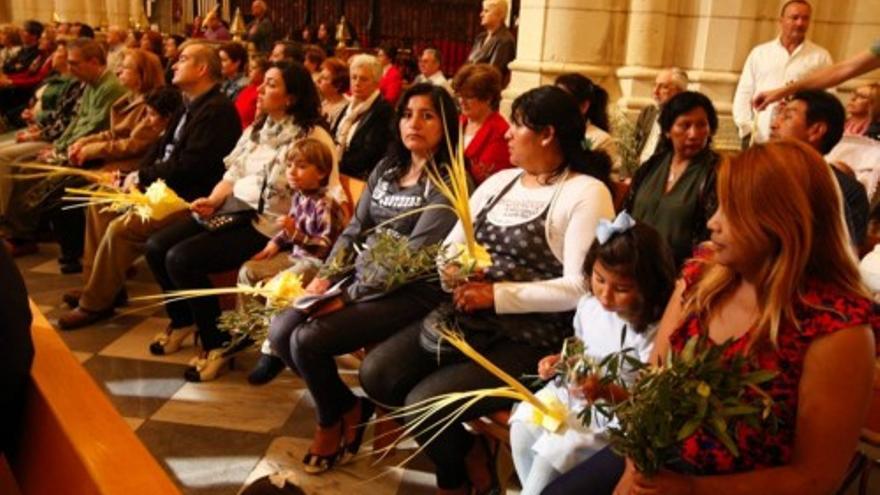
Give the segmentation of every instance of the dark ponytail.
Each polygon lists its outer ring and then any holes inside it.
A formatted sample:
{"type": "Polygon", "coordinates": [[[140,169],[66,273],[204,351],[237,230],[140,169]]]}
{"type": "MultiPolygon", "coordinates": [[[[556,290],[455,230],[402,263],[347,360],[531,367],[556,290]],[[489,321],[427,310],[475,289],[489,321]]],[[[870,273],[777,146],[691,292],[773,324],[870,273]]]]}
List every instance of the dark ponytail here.
{"type": "Polygon", "coordinates": [[[569,93],[577,102],[579,107],[589,101],[589,105],[585,118],[588,122],[610,134],[611,130],[607,109],[609,96],[606,90],[588,78],[578,73],[569,73],[558,76],[554,82],[555,85],[560,87],[569,93]]]}
{"type": "MultiPolygon", "coordinates": [[[[555,86],[542,86],[528,91],[517,97],[512,106],[512,118],[516,124],[525,126],[538,133],[549,127],[553,127],[556,139],[560,146],[565,162],[571,170],[593,177],[601,181],[611,190],[610,183],[611,160],[605,152],[586,150],[585,132],[586,125],[575,101],[567,92],[555,86]]],[[[565,171],[563,166],[555,174],[560,175],[565,171]]]]}

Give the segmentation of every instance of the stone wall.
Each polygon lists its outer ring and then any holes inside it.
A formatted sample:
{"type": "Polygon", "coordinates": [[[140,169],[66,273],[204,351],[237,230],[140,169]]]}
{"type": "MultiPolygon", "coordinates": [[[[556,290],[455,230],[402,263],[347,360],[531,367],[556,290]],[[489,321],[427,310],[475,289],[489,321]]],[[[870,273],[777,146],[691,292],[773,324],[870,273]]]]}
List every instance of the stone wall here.
{"type": "MultiPolygon", "coordinates": [[[[692,89],[705,92],[716,104],[723,121],[716,142],[720,148],[734,148],[738,142],[730,114],[733,96],[741,68],[752,47],[777,36],[780,0],[522,0],[519,18],[517,59],[511,66],[513,73],[511,84],[505,93],[505,102],[509,103],[515,96],[536,85],[551,82],[560,72],[579,71],[606,87],[623,110],[633,113],[650,103],[653,81],[659,69],[670,66],[679,66],[689,73],[692,89]]],[[[867,48],[873,39],[880,36],[880,0],[814,0],[813,24],[809,35],[812,40],[828,49],[836,61],[843,59],[867,48]]],[[[867,79],[880,80],[880,72],[874,72],[863,79],[851,82],[840,88],[842,98],[855,85],[867,79]]]]}

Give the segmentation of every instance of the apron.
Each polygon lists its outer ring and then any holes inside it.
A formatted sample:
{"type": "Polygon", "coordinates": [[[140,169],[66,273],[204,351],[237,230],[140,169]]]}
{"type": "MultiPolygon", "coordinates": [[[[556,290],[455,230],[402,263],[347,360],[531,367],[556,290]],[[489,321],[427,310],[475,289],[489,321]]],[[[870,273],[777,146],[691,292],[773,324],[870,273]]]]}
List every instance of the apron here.
{"type": "MultiPolygon", "coordinates": [[[[452,347],[442,342],[438,332],[441,326],[460,329],[470,345],[479,351],[501,339],[505,339],[539,348],[558,349],[566,337],[572,334],[573,311],[553,313],[498,314],[493,310],[484,310],[469,314],[456,312],[451,303],[444,303],[425,318],[420,338],[424,350],[441,355],[451,353],[452,347]]],[[[476,240],[485,247],[492,257],[493,263],[486,271],[486,279],[493,282],[533,282],[562,277],[563,265],[554,255],[546,239],[546,224],[549,211],[557,190],[542,212],[533,219],[515,225],[497,226],[487,220],[488,213],[510,190],[520,178],[521,173],[502,189],[478,214],[474,223],[476,240]]]]}

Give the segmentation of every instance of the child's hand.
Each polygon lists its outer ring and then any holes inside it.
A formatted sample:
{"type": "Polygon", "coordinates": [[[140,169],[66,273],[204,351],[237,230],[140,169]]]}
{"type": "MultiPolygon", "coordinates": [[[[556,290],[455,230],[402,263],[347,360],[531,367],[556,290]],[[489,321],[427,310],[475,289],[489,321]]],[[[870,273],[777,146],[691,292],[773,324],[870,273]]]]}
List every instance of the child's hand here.
{"type": "Polygon", "coordinates": [[[329,280],[315,276],[311,281],[305,288],[306,293],[311,294],[318,295],[322,294],[327,291],[331,284],[329,280]]]}
{"type": "Polygon", "coordinates": [[[538,364],[538,375],[540,379],[546,381],[553,377],[556,373],[556,367],[561,359],[561,354],[552,354],[554,355],[549,355],[541,359],[538,364]]]}
{"type": "Polygon", "coordinates": [[[272,257],[280,251],[280,247],[273,241],[269,241],[263,250],[254,255],[251,259],[256,261],[268,259],[272,257]]]}
{"type": "Polygon", "coordinates": [[[287,234],[291,238],[295,235],[297,231],[296,226],[296,219],[288,215],[277,218],[275,224],[287,234]]]}

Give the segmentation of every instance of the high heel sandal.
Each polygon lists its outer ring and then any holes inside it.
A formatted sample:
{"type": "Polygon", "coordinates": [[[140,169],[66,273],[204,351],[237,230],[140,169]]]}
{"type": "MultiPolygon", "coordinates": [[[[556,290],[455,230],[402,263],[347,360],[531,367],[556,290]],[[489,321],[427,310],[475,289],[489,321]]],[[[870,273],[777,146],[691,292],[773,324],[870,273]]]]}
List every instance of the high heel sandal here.
{"type": "Polygon", "coordinates": [[[185,371],[184,376],[187,381],[194,382],[205,382],[214,380],[228,364],[230,370],[234,370],[234,361],[237,354],[251,346],[255,342],[249,337],[246,336],[235,341],[228,343],[222,347],[211,350],[203,353],[199,356],[190,361],[190,367],[185,371]]]}
{"type": "Polygon", "coordinates": [[[190,367],[185,371],[184,378],[190,382],[202,382],[213,381],[220,375],[222,370],[228,365],[230,370],[234,369],[234,355],[225,355],[226,348],[218,348],[201,354],[193,359],[189,362],[190,367]]]}
{"type": "Polygon", "coordinates": [[[362,443],[368,422],[375,412],[375,405],[369,399],[363,398],[358,398],[358,403],[360,407],[360,413],[359,422],[349,426],[343,418],[345,428],[352,426],[355,428],[355,438],[351,443],[345,442],[345,430],[343,430],[343,441],[344,445],[343,454],[340,464],[344,464],[350,462],[358,453],[362,443]]]}
{"type": "Polygon", "coordinates": [[[344,422],[340,421],[337,425],[330,428],[338,428],[340,437],[339,443],[336,451],[328,455],[323,455],[314,453],[308,450],[302,461],[304,471],[309,474],[319,474],[327,471],[339,462],[343,455],[344,449],[344,422]]]}
{"type": "Polygon", "coordinates": [[[149,347],[150,353],[154,355],[168,355],[177,352],[182,346],[184,340],[190,335],[195,335],[194,340],[194,345],[198,343],[198,334],[194,325],[174,329],[170,326],[164,331],[155,336],[149,347]]]}

